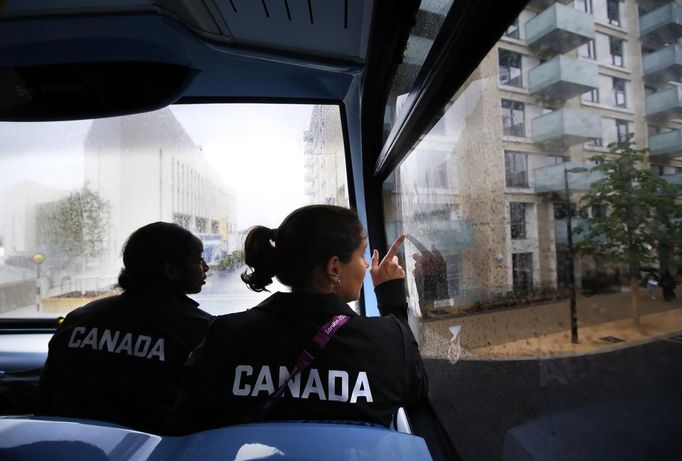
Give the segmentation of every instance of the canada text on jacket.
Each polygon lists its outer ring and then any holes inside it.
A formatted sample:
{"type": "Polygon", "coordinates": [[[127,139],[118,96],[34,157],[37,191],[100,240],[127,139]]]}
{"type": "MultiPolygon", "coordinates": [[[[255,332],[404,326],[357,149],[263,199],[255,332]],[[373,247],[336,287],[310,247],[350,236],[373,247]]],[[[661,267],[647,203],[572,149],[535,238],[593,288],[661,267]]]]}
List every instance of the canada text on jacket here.
{"type": "Polygon", "coordinates": [[[149,359],[156,359],[161,361],[165,361],[165,342],[164,338],[159,338],[154,341],[152,337],[114,330],[105,329],[99,332],[97,327],[88,328],[80,326],[73,329],[68,345],[69,348],[76,348],[84,349],[89,348],[93,350],[103,351],[149,359]]]}

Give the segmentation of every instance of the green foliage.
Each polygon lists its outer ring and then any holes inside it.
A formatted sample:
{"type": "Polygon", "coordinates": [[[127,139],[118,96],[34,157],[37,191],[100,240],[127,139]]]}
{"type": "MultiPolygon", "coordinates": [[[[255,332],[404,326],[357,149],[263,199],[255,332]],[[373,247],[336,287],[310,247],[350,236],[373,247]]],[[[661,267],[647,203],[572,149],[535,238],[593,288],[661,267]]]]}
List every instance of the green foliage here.
{"type": "Polygon", "coordinates": [[[639,267],[651,265],[661,254],[662,248],[669,246],[676,247],[680,245],[680,222],[676,219],[682,216],[680,208],[675,199],[681,192],[679,185],[671,184],[642,165],[647,149],[635,149],[630,136],[626,142],[609,145],[609,154],[592,157],[598,163],[591,170],[603,173],[603,178],[594,183],[580,202],[581,210],[587,210],[595,206],[606,206],[609,212],[604,216],[593,217],[588,223],[577,228],[576,233],[584,238],[575,247],[580,254],[594,255],[598,259],[627,265],[631,275],[636,274],[639,267]]]}
{"type": "Polygon", "coordinates": [[[105,239],[109,223],[110,204],[86,185],[81,189],[71,193],[65,198],[53,205],[49,218],[50,222],[50,231],[49,240],[58,246],[70,257],[77,257],[94,258],[103,254],[105,250],[105,239]]]}
{"type": "Polygon", "coordinates": [[[222,271],[231,270],[236,268],[241,265],[244,261],[244,251],[238,250],[230,254],[223,257],[218,263],[216,268],[218,271],[222,271]]]}

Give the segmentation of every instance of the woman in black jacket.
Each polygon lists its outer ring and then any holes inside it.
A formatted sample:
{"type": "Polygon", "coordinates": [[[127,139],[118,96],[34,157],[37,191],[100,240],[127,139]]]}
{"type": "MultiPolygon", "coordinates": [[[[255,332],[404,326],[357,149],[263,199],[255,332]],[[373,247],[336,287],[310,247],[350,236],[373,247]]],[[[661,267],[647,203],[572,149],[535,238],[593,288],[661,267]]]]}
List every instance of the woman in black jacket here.
{"type": "Polygon", "coordinates": [[[256,307],[245,312],[219,317],[212,327],[204,346],[191,359],[187,388],[178,406],[183,433],[250,421],[317,419],[367,422],[388,426],[398,407],[415,404],[427,395],[428,383],[416,342],[408,326],[403,269],[395,256],[404,238],[400,235],[382,261],[375,249],[370,264],[365,260],[366,234],[354,211],[337,206],[313,205],[294,210],[276,230],[258,225],[250,231],[245,242],[245,262],[251,269],[242,275],[243,281],[254,291],[264,291],[274,277],[292,289],[290,293],[277,292],[256,307]],[[370,318],[358,315],[346,304],[359,298],[367,267],[369,268],[382,317],[370,318]]]}

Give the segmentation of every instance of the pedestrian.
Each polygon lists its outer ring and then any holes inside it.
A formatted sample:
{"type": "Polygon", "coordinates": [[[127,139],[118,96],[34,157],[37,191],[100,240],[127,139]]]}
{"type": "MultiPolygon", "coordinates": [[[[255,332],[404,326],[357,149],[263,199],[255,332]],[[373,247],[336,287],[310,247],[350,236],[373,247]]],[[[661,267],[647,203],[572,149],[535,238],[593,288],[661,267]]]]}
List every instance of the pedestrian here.
{"type": "Polygon", "coordinates": [[[676,285],[675,279],[668,270],[665,270],[662,275],[660,280],[660,284],[663,292],[663,296],[665,301],[672,301],[676,299],[675,289],[676,285]]]}
{"type": "Polygon", "coordinates": [[[123,294],[92,302],[68,314],[49,343],[49,354],[40,379],[40,403],[39,414],[107,421],[150,433],[160,433],[179,392],[182,367],[191,351],[203,340],[213,317],[198,308],[198,304],[185,295],[200,292],[205,281],[208,267],[202,258],[203,243],[189,231],[175,224],[157,222],[140,228],[131,234],[123,249],[123,267],[118,278],[123,294]]]}
{"type": "Polygon", "coordinates": [[[254,291],[265,291],[275,277],[292,292],[276,292],[256,307],[245,312],[220,316],[213,325],[204,346],[193,354],[187,376],[188,386],[178,405],[179,432],[185,433],[239,423],[269,420],[302,420],[311,419],[359,421],[388,426],[399,407],[418,403],[427,396],[428,383],[417,344],[407,324],[407,308],[404,279],[405,273],[395,256],[405,237],[399,236],[383,259],[374,251],[369,265],[365,260],[366,234],[355,212],[346,208],[324,205],[312,205],[294,210],[275,230],[260,225],[250,230],[245,241],[245,262],[251,269],[242,275],[243,281],[254,291]],[[365,317],[357,314],[347,303],[358,299],[368,266],[382,317],[365,317]]]}
{"type": "Polygon", "coordinates": [[[647,288],[649,295],[652,300],[656,300],[656,292],[659,282],[659,278],[655,269],[650,269],[648,274],[646,278],[647,282],[647,288]]]}

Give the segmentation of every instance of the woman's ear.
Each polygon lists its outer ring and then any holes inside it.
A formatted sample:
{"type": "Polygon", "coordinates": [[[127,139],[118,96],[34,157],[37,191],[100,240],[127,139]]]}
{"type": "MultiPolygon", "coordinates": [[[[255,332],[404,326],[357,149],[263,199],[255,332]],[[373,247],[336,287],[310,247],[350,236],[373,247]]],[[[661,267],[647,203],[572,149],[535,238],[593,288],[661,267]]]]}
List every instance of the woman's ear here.
{"type": "Polygon", "coordinates": [[[331,256],[328,260],[325,266],[325,271],[327,276],[332,279],[338,279],[341,273],[341,262],[338,256],[331,256]]]}
{"type": "Polygon", "coordinates": [[[174,281],[178,276],[178,268],[172,263],[168,261],[164,262],[162,267],[163,273],[168,280],[170,281],[174,281]]]}

